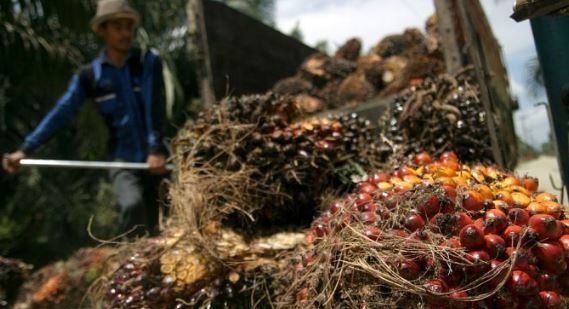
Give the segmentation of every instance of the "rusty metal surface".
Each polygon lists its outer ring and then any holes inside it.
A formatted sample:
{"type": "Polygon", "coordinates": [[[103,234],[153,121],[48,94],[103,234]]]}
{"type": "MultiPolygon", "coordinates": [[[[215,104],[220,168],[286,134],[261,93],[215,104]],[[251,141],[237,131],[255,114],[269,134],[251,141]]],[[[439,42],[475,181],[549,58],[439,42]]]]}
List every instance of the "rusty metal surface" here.
{"type": "Polygon", "coordinates": [[[513,7],[513,13],[511,16],[511,18],[519,22],[528,19],[541,16],[552,15],[569,15],[569,0],[516,0],[513,7]]]}
{"type": "Polygon", "coordinates": [[[195,20],[196,30],[193,36],[196,47],[200,79],[206,85],[202,88],[210,88],[216,99],[229,95],[238,95],[264,92],[271,88],[276,82],[282,78],[294,75],[297,68],[307,56],[318,51],[290,37],[218,1],[204,0],[190,0],[197,3],[194,11],[189,10],[189,15],[195,20]]]}

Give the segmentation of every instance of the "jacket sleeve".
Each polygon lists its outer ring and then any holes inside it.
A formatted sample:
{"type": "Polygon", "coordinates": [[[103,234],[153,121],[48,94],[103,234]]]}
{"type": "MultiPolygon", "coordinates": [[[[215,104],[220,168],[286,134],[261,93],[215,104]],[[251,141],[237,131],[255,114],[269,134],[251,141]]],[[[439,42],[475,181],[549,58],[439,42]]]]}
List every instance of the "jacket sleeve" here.
{"type": "Polygon", "coordinates": [[[20,149],[21,150],[28,154],[32,152],[49,139],[59,130],[64,126],[70,123],[78,109],[85,100],[85,94],[80,83],[80,79],[78,74],[74,74],[72,77],[67,90],[63,96],[59,99],[54,107],[43,119],[33,132],[31,132],[26,138],[20,149]]]}
{"type": "Polygon", "coordinates": [[[151,91],[148,95],[149,99],[147,104],[151,106],[145,109],[146,117],[145,117],[148,130],[147,142],[149,146],[149,154],[168,154],[168,150],[165,144],[164,134],[165,118],[165,95],[163,74],[162,71],[163,67],[161,59],[156,56],[152,64],[152,69],[149,77],[151,78],[150,87],[151,91]]]}

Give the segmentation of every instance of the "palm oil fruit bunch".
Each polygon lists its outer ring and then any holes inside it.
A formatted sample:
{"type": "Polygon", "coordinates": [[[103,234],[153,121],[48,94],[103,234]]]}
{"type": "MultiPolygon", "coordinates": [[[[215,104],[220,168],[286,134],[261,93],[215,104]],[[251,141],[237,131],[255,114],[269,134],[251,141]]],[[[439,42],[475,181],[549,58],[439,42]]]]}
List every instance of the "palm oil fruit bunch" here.
{"type": "Polygon", "coordinates": [[[479,98],[479,91],[471,82],[460,76],[456,78],[446,75],[441,75],[435,78],[428,78],[419,85],[410,88],[393,99],[389,108],[389,117],[384,128],[384,135],[393,142],[404,147],[407,154],[416,153],[418,148],[438,156],[443,152],[453,150],[465,162],[480,162],[489,163],[494,162],[487,122],[492,118],[487,115],[483,105],[479,98]]]}
{"type": "Polygon", "coordinates": [[[269,152],[272,145],[260,145],[263,141],[261,134],[269,134],[278,128],[282,128],[293,122],[299,115],[300,111],[292,97],[278,96],[270,92],[262,95],[252,95],[237,97],[229,97],[221,101],[219,105],[200,113],[195,121],[187,124],[185,128],[180,131],[174,143],[174,147],[181,148],[186,154],[190,148],[194,153],[192,158],[195,166],[206,162],[218,168],[238,170],[246,159],[246,156],[258,146],[265,146],[269,152]]]}
{"type": "Polygon", "coordinates": [[[105,307],[112,308],[186,308],[177,299],[193,294],[203,286],[217,271],[197,249],[188,240],[180,238],[181,234],[175,231],[159,238],[147,240],[143,245],[120,262],[120,264],[110,276],[110,281],[104,286],[105,294],[105,307]]]}
{"type": "Polygon", "coordinates": [[[0,308],[9,308],[11,304],[16,298],[19,288],[24,282],[28,276],[31,267],[17,260],[0,257],[0,308]]]}
{"type": "Polygon", "coordinates": [[[357,191],[334,203],[315,220],[305,238],[313,246],[301,254],[294,267],[291,284],[295,294],[286,296],[290,303],[298,307],[319,307],[321,300],[333,299],[338,305],[368,307],[378,302],[378,295],[384,295],[384,302],[394,307],[445,308],[567,308],[569,292],[569,221],[565,216],[564,208],[553,194],[538,191],[538,180],[529,176],[519,177],[490,165],[462,165],[454,152],[444,152],[437,161],[426,153],[417,154],[409,164],[390,172],[378,171],[358,184],[357,191]],[[337,289],[325,289],[334,285],[337,289]]]}
{"type": "Polygon", "coordinates": [[[105,307],[112,308],[156,308],[152,305],[159,302],[163,296],[169,294],[168,289],[172,282],[162,282],[158,272],[151,270],[157,266],[152,267],[145,256],[139,253],[134,253],[112,274],[105,297],[105,307]]]}
{"type": "Polygon", "coordinates": [[[187,303],[192,304],[193,308],[219,308],[236,309],[259,308],[272,308],[271,304],[270,295],[272,295],[271,284],[272,277],[277,271],[276,267],[269,265],[263,265],[249,269],[243,269],[235,271],[229,271],[223,276],[210,281],[207,285],[186,299],[187,303]]]}
{"type": "Polygon", "coordinates": [[[284,225],[288,224],[307,225],[312,221],[318,203],[324,190],[341,190],[354,184],[346,175],[356,170],[368,170],[382,158],[379,136],[372,127],[370,122],[364,120],[356,114],[324,118],[312,118],[299,120],[295,117],[294,102],[284,97],[268,94],[260,96],[250,96],[224,100],[219,108],[205,112],[196,122],[188,124],[179,134],[174,143],[176,157],[182,160],[178,165],[199,169],[210,168],[216,173],[247,171],[250,182],[265,187],[250,194],[245,190],[238,193],[249,201],[242,206],[248,214],[230,211],[225,222],[237,227],[284,225]]]}
{"type": "Polygon", "coordinates": [[[271,183],[289,197],[280,201],[273,199],[271,203],[273,207],[265,207],[256,213],[263,222],[270,224],[308,224],[312,220],[315,213],[315,207],[324,191],[330,189],[341,190],[353,184],[341,171],[346,170],[348,174],[352,172],[356,165],[369,168],[373,160],[380,160],[380,147],[374,139],[374,133],[369,122],[365,121],[355,114],[346,116],[339,116],[335,118],[310,118],[273,131],[271,134],[260,135],[261,142],[258,147],[249,153],[245,161],[252,165],[256,166],[266,183],[271,183]]]}

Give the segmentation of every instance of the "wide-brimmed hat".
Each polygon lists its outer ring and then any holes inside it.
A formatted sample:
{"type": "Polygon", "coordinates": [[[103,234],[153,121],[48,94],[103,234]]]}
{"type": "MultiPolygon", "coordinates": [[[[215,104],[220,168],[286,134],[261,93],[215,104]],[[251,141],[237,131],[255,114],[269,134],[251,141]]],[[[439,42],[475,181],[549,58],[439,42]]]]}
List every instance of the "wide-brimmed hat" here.
{"type": "Polygon", "coordinates": [[[137,11],[132,8],[126,0],[99,0],[95,17],[91,20],[90,24],[91,28],[94,32],[98,32],[100,25],[105,22],[112,19],[123,18],[128,18],[133,20],[136,27],[140,21],[140,16],[137,11]]]}

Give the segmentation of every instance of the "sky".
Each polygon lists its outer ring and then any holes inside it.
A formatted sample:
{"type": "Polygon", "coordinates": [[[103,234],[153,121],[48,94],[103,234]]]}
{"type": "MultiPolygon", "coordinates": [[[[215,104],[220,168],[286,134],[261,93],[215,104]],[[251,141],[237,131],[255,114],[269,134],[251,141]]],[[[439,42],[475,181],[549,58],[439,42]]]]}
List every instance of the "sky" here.
{"type": "MultiPolygon", "coordinates": [[[[424,23],[434,11],[433,1],[425,0],[320,0],[277,0],[276,5],[276,24],[278,29],[285,33],[289,33],[298,24],[308,45],[314,45],[321,40],[328,40],[330,51],[334,50],[349,38],[359,37],[363,42],[365,53],[382,38],[389,34],[400,33],[406,28],[414,26],[424,30],[424,23]]],[[[522,139],[537,148],[548,139],[549,127],[546,109],[542,106],[535,106],[536,102],[546,102],[545,94],[541,93],[536,97],[532,97],[526,89],[527,71],[527,62],[536,56],[530,25],[528,21],[517,23],[510,18],[513,0],[481,0],[495,35],[502,47],[503,55],[510,78],[510,86],[512,93],[519,100],[520,108],[514,115],[516,131],[522,139]]]]}

